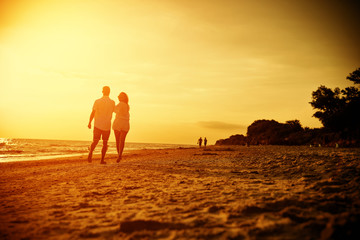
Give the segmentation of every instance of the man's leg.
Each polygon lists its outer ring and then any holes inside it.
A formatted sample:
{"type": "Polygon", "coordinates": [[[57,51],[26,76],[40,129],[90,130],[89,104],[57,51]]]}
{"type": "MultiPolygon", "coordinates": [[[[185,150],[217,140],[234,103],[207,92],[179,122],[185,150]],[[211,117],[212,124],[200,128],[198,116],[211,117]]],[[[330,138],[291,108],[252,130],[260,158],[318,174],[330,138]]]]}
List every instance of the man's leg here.
{"type": "Polygon", "coordinates": [[[108,131],[102,131],[102,136],[103,144],[102,151],[101,162],[99,163],[103,164],[107,164],[106,163],[104,160],[106,153],[106,152],[108,148],[108,141],[110,134],[111,131],[110,130],[108,131]]]}
{"type": "Polygon", "coordinates": [[[94,150],[96,147],[99,141],[98,139],[94,139],[90,147],[90,149],[88,157],[88,162],[91,163],[92,159],[92,155],[94,150]]]}
{"type": "Polygon", "coordinates": [[[102,154],[101,158],[101,162],[99,163],[104,164],[106,163],[104,160],[108,146],[107,143],[108,141],[107,140],[103,140],[102,154]]]}
{"type": "Polygon", "coordinates": [[[88,162],[91,163],[92,159],[93,152],[97,145],[101,137],[101,131],[98,129],[94,127],[93,134],[93,141],[90,147],[90,149],[88,157],[88,162]]]}

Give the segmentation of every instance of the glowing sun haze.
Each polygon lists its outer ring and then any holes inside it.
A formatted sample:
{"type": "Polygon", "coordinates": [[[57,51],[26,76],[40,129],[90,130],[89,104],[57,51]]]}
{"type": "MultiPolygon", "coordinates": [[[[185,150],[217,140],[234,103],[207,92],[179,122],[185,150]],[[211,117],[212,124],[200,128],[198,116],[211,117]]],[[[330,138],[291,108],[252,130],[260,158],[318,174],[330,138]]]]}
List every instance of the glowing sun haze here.
{"type": "Polygon", "coordinates": [[[352,84],[345,77],[360,65],[358,17],[359,4],[349,1],[232,1],[169,1],[161,0],[129,1],[33,0],[0,0],[0,137],[91,140],[93,132],[86,127],[94,100],[100,98],[103,85],[108,85],[111,89],[110,97],[117,102],[117,95],[123,90],[129,96],[131,128],[127,140],[133,142],[195,143],[198,137],[207,137],[210,144],[234,134],[246,134],[246,127],[258,119],[272,119],[282,122],[298,119],[304,127],[321,127],[320,122],[311,116],[314,112],[309,103],[312,94],[320,85],[345,87],[352,84]]]}

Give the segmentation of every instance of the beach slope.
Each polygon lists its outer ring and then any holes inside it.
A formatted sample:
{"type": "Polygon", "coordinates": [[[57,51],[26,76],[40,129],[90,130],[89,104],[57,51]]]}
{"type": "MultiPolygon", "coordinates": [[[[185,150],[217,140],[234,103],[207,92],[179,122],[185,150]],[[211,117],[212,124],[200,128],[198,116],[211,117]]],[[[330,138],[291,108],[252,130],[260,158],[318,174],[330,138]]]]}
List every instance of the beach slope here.
{"type": "Polygon", "coordinates": [[[341,149],[298,147],[266,146],[236,147],[218,147],[212,146],[205,149],[190,148],[186,149],[145,150],[133,151],[124,155],[124,159],[117,165],[115,155],[106,156],[107,165],[100,165],[98,156],[89,165],[85,156],[69,158],[22,162],[0,163],[0,239],[7,239],[209,239],[354,239],[360,236],[360,149],[341,149]]]}

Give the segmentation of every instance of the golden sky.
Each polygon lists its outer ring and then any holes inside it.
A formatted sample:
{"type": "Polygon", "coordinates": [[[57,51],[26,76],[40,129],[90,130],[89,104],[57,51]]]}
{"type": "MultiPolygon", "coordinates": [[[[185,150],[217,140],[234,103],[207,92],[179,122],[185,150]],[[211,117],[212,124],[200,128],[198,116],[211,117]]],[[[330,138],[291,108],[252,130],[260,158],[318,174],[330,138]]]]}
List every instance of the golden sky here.
{"type": "Polygon", "coordinates": [[[101,91],[103,86],[108,85],[111,89],[110,97],[117,102],[117,96],[122,90],[129,95],[131,126],[127,142],[195,143],[200,136],[208,138],[210,144],[234,134],[246,134],[247,126],[257,119],[273,119],[281,122],[298,119],[304,127],[321,127],[320,122],[311,116],[314,112],[310,105],[311,93],[321,85],[333,88],[337,86],[341,88],[352,85],[345,77],[360,66],[358,15],[359,4],[352,0],[338,1],[308,1],[262,0],[258,1],[226,0],[177,1],[155,0],[103,0],[99,1],[71,0],[0,0],[0,137],[91,140],[92,134],[87,125],[93,102],[102,96],[101,91]]]}

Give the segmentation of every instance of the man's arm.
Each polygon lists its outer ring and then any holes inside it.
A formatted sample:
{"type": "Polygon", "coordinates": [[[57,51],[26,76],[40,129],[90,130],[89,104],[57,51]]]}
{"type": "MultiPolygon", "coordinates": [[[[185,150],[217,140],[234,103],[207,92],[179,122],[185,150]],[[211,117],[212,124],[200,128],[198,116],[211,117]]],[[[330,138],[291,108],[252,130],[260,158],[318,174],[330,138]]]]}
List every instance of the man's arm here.
{"type": "Polygon", "coordinates": [[[93,110],[90,115],[89,124],[88,123],[88,128],[91,129],[91,123],[94,118],[95,114],[95,110],[93,110]]]}

